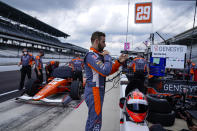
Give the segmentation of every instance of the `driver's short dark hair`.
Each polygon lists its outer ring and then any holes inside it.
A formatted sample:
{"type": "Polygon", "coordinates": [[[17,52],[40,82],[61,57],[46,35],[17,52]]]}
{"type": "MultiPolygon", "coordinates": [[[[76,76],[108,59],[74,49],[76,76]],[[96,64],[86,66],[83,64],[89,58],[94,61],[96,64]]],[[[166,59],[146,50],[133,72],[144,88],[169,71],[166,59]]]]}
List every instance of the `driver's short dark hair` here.
{"type": "Polygon", "coordinates": [[[27,48],[23,48],[22,52],[27,51],[28,53],[28,49],[27,48]]]}
{"type": "Polygon", "coordinates": [[[93,31],[91,38],[91,43],[93,44],[96,39],[100,40],[102,36],[105,37],[105,33],[98,31],[94,32],[93,31]]]}

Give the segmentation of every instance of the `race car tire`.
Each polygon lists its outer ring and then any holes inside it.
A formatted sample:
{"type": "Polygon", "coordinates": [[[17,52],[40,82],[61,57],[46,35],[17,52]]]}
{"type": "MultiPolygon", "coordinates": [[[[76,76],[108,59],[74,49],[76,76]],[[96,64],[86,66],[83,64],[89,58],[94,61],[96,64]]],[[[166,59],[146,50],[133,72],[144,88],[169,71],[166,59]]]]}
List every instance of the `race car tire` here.
{"type": "Polygon", "coordinates": [[[70,95],[72,99],[77,100],[81,98],[81,93],[82,85],[80,81],[76,80],[74,80],[71,84],[71,86],[70,95]]]}
{"type": "Polygon", "coordinates": [[[163,126],[172,126],[174,124],[175,118],[175,112],[173,111],[170,113],[165,113],[161,114],[163,113],[149,112],[148,115],[147,120],[152,123],[155,124],[161,124],[163,126]]]}
{"type": "Polygon", "coordinates": [[[30,96],[33,96],[40,91],[40,87],[39,89],[41,83],[37,80],[33,79],[29,79],[25,84],[25,93],[30,96]]]}
{"type": "Polygon", "coordinates": [[[149,95],[146,95],[147,97],[149,109],[149,111],[153,112],[162,113],[171,113],[172,111],[172,107],[166,99],[162,99],[153,97],[149,95]]]}

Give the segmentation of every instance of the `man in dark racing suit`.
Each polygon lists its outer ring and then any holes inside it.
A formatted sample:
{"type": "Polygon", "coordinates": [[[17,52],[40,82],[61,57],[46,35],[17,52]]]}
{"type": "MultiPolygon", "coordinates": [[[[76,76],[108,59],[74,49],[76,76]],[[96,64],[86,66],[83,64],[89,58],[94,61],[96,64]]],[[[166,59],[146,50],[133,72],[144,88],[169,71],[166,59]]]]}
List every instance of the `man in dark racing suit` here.
{"type": "Polygon", "coordinates": [[[32,54],[30,54],[28,50],[25,48],[24,48],[22,52],[22,54],[20,62],[19,61],[18,66],[22,65],[22,67],[20,71],[21,71],[21,76],[20,85],[18,89],[21,90],[22,90],[24,85],[26,74],[29,80],[30,78],[31,80],[31,69],[35,62],[35,59],[32,54]]]}
{"type": "Polygon", "coordinates": [[[55,68],[59,67],[59,61],[51,61],[47,63],[46,63],[45,67],[46,75],[46,82],[50,76],[51,78],[51,74],[55,68]]]}
{"type": "Polygon", "coordinates": [[[114,64],[112,66],[112,61],[111,56],[110,56],[108,51],[103,51],[103,50],[105,46],[105,34],[97,31],[92,34],[91,41],[92,45],[90,49],[90,52],[87,53],[84,59],[85,69],[87,80],[86,79],[85,94],[85,100],[88,107],[88,117],[85,130],[88,131],[100,131],[102,123],[102,107],[104,98],[105,88],[105,77],[117,71],[121,65],[121,63],[125,61],[128,57],[128,55],[126,55],[122,54],[119,58],[119,60],[116,60],[114,64]]]}
{"type": "Polygon", "coordinates": [[[134,76],[131,78],[129,78],[129,83],[126,88],[125,95],[128,95],[129,92],[137,88],[138,90],[139,88],[139,91],[145,94],[146,94],[147,90],[147,89],[144,85],[145,78],[146,74],[149,74],[149,70],[147,61],[141,56],[138,54],[137,58],[134,59],[131,63],[130,69],[131,67],[134,73],[134,76]]]}
{"type": "Polygon", "coordinates": [[[84,63],[82,59],[78,56],[78,57],[73,58],[70,63],[70,67],[71,66],[74,73],[74,75],[73,79],[75,80],[79,79],[79,82],[80,80],[83,84],[83,76],[82,72],[84,65],[84,63]]]}
{"type": "Polygon", "coordinates": [[[60,66],[54,69],[52,73],[51,74],[52,77],[65,79],[68,78],[72,78],[73,76],[73,72],[71,67],[64,65],[65,66],[60,66]]]}

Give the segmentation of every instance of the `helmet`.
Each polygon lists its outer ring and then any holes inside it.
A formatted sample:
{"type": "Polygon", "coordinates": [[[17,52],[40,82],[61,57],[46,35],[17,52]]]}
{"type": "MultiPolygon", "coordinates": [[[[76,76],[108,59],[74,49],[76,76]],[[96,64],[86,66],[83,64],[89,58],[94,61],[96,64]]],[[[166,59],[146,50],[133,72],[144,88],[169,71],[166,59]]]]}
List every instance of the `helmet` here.
{"type": "Polygon", "coordinates": [[[128,115],[131,120],[138,123],[143,122],[147,115],[148,107],[148,103],[146,98],[144,94],[137,90],[135,90],[128,94],[127,98],[126,99],[126,111],[128,115]]]}

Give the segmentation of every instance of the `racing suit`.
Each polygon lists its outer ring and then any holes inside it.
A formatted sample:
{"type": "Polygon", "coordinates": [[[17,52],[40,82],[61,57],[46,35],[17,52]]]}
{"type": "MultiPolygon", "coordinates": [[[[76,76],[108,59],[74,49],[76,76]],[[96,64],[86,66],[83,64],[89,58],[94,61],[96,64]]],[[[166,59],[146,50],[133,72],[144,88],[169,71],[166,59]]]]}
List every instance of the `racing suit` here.
{"type": "Polygon", "coordinates": [[[191,62],[192,63],[187,63],[186,66],[185,70],[187,74],[186,76],[186,80],[193,80],[194,72],[194,71],[196,67],[195,63],[191,62]]]}
{"type": "Polygon", "coordinates": [[[192,62],[191,65],[190,73],[191,75],[190,80],[192,80],[193,82],[194,78],[194,72],[196,67],[195,63],[192,62]]]}
{"type": "Polygon", "coordinates": [[[42,71],[43,67],[42,56],[38,56],[40,55],[36,56],[35,61],[35,71],[37,79],[41,82],[43,82],[43,72],[42,71]],[[38,72],[36,68],[38,67],[39,70],[41,74],[39,75],[38,76],[38,72]]]}
{"type": "Polygon", "coordinates": [[[90,48],[90,52],[87,53],[84,60],[85,66],[86,77],[87,77],[85,89],[85,100],[88,107],[88,117],[85,130],[88,131],[100,131],[102,123],[102,107],[104,98],[105,88],[105,80],[106,76],[115,72],[118,70],[121,64],[116,60],[112,67],[112,62],[111,57],[110,55],[106,55],[104,56],[100,55],[98,51],[93,48],[90,48]]]}
{"type": "Polygon", "coordinates": [[[51,75],[54,69],[58,67],[55,63],[55,61],[51,61],[49,62],[45,65],[46,77],[46,82],[50,76],[51,78],[51,75]]]}
{"type": "Polygon", "coordinates": [[[22,67],[20,71],[21,71],[21,78],[20,83],[19,90],[23,89],[25,78],[27,74],[28,79],[31,79],[31,66],[34,60],[35,60],[33,56],[29,53],[27,55],[23,55],[21,56],[21,60],[20,65],[22,65],[22,67]]]}
{"type": "Polygon", "coordinates": [[[126,63],[126,76],[128,80],[132,80],[132,79],[134,75],[133,69],[131,68],[132,62],[133,60],[131,58],[127,60],[126,63]]]}
{"type": "Polygon", "coordinates": [[[79,79],[83,84],[83,80],[82,71],[84,65],[83,60],[78,57],[71,60],[73,61],[70,62],[73,72],[74,70],[74,75],[73,79],[76,80],[78,77],[79,79]]]}
{"type": "Polygon", "coordinates": [[[138,89],[143,93],[146,94],[146,89],[144,85],[145,77],[145,76],[147,72],[147,62],[144,58],[138,57],[134,59],[131,64],[131,68],[133,69],[134,75],[133,79],[129,80],[129,84],[127,86],[125,94],[126,96],[131,90],[132,92],[132,90],[137,88],[138,89]]]}

